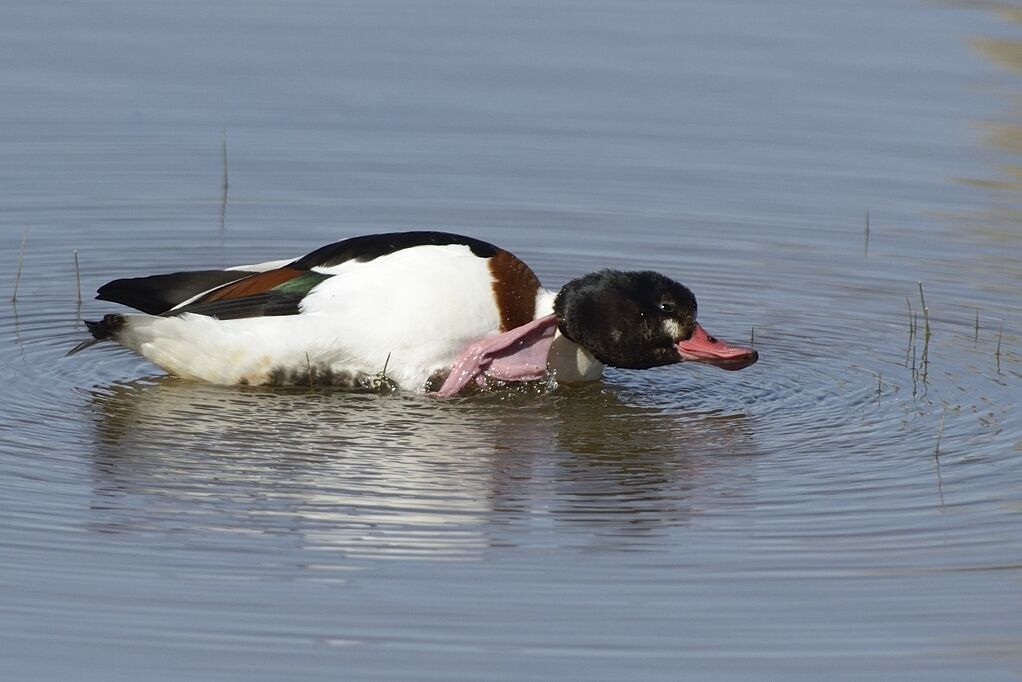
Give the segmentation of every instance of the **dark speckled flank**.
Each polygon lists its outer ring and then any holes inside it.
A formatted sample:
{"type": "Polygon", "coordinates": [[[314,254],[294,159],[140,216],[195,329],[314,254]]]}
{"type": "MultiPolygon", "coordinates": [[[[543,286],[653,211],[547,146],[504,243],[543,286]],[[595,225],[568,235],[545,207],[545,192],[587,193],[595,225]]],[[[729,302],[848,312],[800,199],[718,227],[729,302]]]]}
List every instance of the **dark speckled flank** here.
{"type": "Polygon", "coordinates": [[[322,388],[326,387],[355,391],[378,393],[388,393],[398,390],[397,384],[382,372],[373,375],[348,371],[337,371],[328,366],[311,364],[305,367],[283,366],[276,367],[271,370],[266,384],[273,387],[295,386],[299,387],[304,386],[322,388]]]}

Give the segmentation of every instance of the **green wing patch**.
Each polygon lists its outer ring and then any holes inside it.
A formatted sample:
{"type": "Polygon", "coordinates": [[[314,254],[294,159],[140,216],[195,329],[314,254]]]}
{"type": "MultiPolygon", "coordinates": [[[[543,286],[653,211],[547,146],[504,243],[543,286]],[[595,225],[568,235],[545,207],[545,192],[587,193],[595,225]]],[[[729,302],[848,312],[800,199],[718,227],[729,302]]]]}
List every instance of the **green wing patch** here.
{"type": "Polygon", "coordinates": [[[311,270],[292,278],[272,288],[270,291],[284,294],[305,296],[316,286],[333,275],[319,273],[312,271],[311,270]]]}

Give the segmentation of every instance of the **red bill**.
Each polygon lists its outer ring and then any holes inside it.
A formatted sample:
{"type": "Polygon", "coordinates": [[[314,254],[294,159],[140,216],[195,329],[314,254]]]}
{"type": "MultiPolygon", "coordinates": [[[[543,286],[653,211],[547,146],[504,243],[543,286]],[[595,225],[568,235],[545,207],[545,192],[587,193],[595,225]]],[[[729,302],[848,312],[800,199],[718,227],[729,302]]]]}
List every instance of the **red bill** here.
{"type": "Polygon", "coordinates": [[[754,364],[758,359],[758,352],[752,349],[732,346],[709,335],[703,327],[696,322],[694,331],[690,338],[679,342],[675,346],[683,361],[692,361],[710,364],[728,370],[739,370],[754,364]]]}

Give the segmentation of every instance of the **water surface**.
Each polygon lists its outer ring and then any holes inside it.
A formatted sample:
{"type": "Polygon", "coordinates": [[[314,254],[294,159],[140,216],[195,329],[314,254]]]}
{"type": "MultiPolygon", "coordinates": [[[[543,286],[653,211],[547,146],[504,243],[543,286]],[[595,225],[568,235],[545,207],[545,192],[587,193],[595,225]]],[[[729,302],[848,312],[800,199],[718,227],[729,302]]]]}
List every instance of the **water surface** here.
{"type": "Polygon", "coordinates": [[[182,6],[89,2],[8,2],[0,28],[0,367],[0,676],[6,679],[337,680],[1017,679],[1022,669],[1022,421],[1020,413],[1022,248],[1018,189],[1022,33],[1018,13],[958,3],[639,2],[255,3],[182,6]],[[63,358],[85,334],[83,322],[114,309],[90,297],[109,278],[293,257],[341,237],[392,229],[447,229],[496,242],[525,259],[551,288],[598,267],[658,269],[687,283],[699,297],[701,323],[723,339],[755,344],[763,359],[742,373],[684,366],[645,372],[611,371],[600,387],[455,399],[205,386],[170,378],[132,354],[109,346],[63,358]],[[223,141],[226,133],[229,191],[223,194],[223,141]],[[77,302],[76,249],[84,302],[77,302]]]}

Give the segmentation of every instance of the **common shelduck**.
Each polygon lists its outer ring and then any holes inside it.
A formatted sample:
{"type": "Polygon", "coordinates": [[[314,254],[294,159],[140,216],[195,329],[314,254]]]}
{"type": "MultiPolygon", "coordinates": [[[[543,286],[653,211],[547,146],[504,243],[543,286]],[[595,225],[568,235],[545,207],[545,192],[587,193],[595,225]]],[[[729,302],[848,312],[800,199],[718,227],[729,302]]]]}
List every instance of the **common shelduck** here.
{"type": "Polygon", "coordinates": [[[733,346],[713,338],[696,321],[696,300],[690,289],[656,272],[598,271],[568,282],[558,293],[544,289],[533,271],[510,252],[475,238],[440,232],[420,231],[359,236],[324,246],[301,258],[215,270],[193,271],[115,280],[99,288],[97,298],[131,306],[142,314],[108,314],[99,321],[86,323],[93,337],[77,346],[69,355],[107,338],[131,349],[175,376],[221,384],[327,384],[358,388],[400,387],[451,396],[470,385],[548,379],[567,384],[600,379],[604,365],[637,370],[693,360],[736,371],[758,360],[757,351],[733,346]]]}

